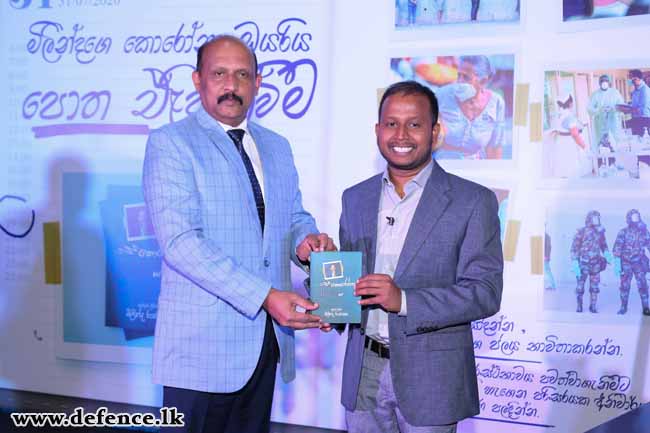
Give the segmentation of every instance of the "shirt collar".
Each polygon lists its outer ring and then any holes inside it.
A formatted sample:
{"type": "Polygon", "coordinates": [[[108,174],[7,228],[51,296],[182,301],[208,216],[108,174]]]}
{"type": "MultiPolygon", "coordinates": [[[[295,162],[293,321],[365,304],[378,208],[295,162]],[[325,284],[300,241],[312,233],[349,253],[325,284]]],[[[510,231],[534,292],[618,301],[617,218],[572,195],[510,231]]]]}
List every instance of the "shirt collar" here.
{"type": "MultiPolygon", "coordinates": [[[[412,179],[405,185],[404,190],[407,193],[415,187],[424,188],[433,171],[433,157],[430,162],[412,179]]],[[[383,185],[386,186],[395,187],[390,179],[388,171],[388,167],[386,167],[383,172],[382,177],[383,185]]]]}
{"type": "Polygon", "coordinates": [[[197,115],[200,123],[204,126],[208,128],[216,128],[219,126],[225,131],[232,129],[243,129],[248,134],[249,132],[247,126],[247,117],[238,125],[234,127],[223,123],[215,119],[206,111],[202,105],[201,105],[197,111],[197,115]]]}
{"type": "Polygon", "coordinates": [[[223,123],[219,121],[216,122],[225,130],[223,131],[228,131],[232,129],[240,129],[244,130],[247,134],[249,133],[247,127],[247,120],[245,117],[244,119],[239,125],[235,126],[234,127],[223,123]]]}

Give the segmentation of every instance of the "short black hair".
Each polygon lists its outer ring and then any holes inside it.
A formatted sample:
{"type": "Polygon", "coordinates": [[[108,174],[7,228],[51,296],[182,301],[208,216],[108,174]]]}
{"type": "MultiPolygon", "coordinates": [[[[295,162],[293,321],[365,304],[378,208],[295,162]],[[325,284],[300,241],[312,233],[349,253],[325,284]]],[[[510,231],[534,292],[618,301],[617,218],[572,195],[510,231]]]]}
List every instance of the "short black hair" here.
{"type": "Polygon", "coordinates": [[[394,83],[388,87],[383,94],[379,105],[378,114],[378,118],[381,118],[381,113],[385,100],[390,96],[395,94],[408,95],[423,95],[429,100],[430,110],[432,117],[432,127],[437,123],[439,110],[437,99],[432,89],[412,80],[394,83]]]}
{"type": "Polygon", "coordinates": [[[211,39],[209,39],[200,46],[197,51],[196,71],[199,73],[202,65],[203,50],[208,46],[219,41],[226,40],[236,43],[238,43],[245,47],[249,52],[253,59],[254,69],[254,73],[257,74],[258,72],[258,63],[256,55],[254,51],[243,41],[237,37],[232,35],[224,34],[219,35],[211,39]]]}
{"type": "Polygon", "coordinates": [[[632,78],[636,78],[643,79],[643,74],[641,70],[637,69],[633,69],[629,71],[629,76],[632,78]]]}

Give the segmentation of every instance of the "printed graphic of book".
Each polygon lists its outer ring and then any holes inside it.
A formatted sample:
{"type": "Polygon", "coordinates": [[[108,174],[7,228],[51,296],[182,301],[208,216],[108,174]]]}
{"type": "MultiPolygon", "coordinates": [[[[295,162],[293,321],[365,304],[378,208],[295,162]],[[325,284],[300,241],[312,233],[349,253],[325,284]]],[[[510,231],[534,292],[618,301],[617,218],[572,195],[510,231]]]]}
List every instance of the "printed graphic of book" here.
{"type": "Polygon", "coordinates": [[[325,323],[360,323],[361,315],[361,309],[358,303],[359,297],[354,296],[354,285],[361,276],[362,260],[361,252],[322,252],[310,254],[310,294],[312,301],[317,302],[320,307],[312,313],[320,316],[325,323]]]}
{"type": "Polygon", "coordinates": [[[142,188],[138,185],[109,185],[106,199],[98,203],[102,222],[106,262],[105,312],[104,325],[123,329],[125,338],[129,340],[153,335],[157,313],[157,300],[160,288],[161,255],[142,196],[142,188]]]}

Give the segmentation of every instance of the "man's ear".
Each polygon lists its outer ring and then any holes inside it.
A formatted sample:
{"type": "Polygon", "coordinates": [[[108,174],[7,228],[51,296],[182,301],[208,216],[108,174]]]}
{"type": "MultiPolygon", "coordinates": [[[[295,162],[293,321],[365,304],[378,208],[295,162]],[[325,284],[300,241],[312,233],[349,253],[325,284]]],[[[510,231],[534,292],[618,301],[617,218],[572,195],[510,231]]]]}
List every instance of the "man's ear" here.
{"type": "Polygon", "coordinates": [[[255,94],[256,96],[258,92],[262,81],[262,77],[261,74],[257,74],[255,78],[255,94]]]}
{"type": "Polygon", "coordinates": [[[192,80],[196,91],[198,92],[200,89],[200,72],[197,70],[196,70],[192,72],[192,80]]]}
{"type": "Polygon", "coordinates": [[[432,146],[435,148],[438,142],[438,138],[440,133],[440,123],[437,122],[433,127],[432,130],[432,146]]]}

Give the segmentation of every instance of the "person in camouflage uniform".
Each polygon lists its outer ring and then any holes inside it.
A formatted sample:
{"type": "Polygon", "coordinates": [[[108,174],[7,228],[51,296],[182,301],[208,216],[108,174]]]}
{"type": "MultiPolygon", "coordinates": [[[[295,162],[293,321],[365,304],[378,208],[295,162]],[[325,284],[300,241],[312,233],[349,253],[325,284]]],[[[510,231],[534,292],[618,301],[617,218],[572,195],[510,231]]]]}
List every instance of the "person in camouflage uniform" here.
{"type": "Polygon", "coordinates": [[[572,270],[576,276],[577,284],[576,290],[577,300],[577,312],[583,312],[583,298],[587,277],[589,277],[589,282],[590,302],[589,311],[593,313],[598,313],[596,305],[599,291],[600,277],[600,273],[606,268],[607,264],[612,262],[613,258],[608,248],[605,236],[605,230],[600,223],[600,212],[593,210],[588,213],[585,222],[585,227],[579,228],[574,238],[571,246],[572,270]]]}
{"type": "Polygon", "coordinates": [[[625,314],[627,309],[632,277],[635,277],[642,304],[644,315],[650,315],[650,309],[648,305],[648,285],[645,274],[650,271],[649,260],[645,253],[646,248],[650,252],[650,232],[641,218],[639,211],[631,208],[626,215],[627,226],[619,231],[613,249],[615,273],[620,279],[620,291],[621,307],[617,314],[625,314]]]}

